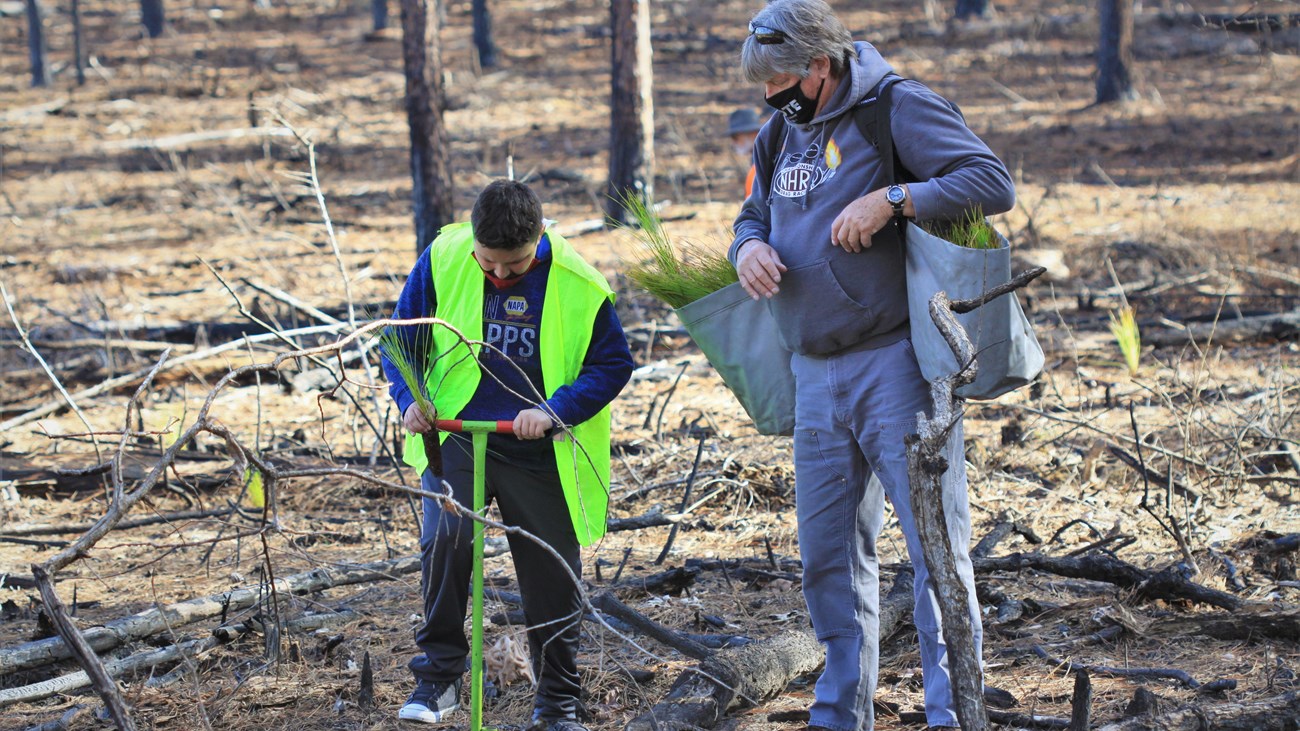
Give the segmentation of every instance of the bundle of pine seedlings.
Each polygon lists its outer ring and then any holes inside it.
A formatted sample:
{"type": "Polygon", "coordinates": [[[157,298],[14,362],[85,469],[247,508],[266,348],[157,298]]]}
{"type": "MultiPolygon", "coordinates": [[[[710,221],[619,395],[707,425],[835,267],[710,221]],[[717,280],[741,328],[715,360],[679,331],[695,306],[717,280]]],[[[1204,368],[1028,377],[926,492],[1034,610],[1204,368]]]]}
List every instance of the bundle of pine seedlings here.
{"type": "Polygon", "coordinates": [[[987,221],[980,206],[976,205],[965,212],[962,217],[955,220],[930,220],[919,224],[927,233],[965,248],[978,249],[996,249],[1000,247],[1000,239],[996,231],[987,221]]]}
{"type": "Polygon", "coordinates": [[[738,281],[737,273],[724,254],[718,251],[691,243],[672,241],[666,232],[658,215],[636,196],[630,196],[623,202],[638,224],[633,234],[645,254],[642,260],[629,268],[628,277],[637,285],[675,309],[692,302],[738,281]]]}

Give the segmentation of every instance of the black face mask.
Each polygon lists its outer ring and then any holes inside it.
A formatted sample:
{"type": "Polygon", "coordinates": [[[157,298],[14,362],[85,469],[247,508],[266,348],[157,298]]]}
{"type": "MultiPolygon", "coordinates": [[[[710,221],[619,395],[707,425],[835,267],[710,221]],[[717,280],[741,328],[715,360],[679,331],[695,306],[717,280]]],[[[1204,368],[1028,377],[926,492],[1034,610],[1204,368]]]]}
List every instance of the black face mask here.
{"type": "Polygon", "coordinates": [[[811,98],[802,93],[802,78],[789,87],[765,98],[767,104],[782,113],[789,122],[802,125],[807,124],[812,121],[816,113],[817,100],[820,96],[824,87],[825,79],[824,77],[815,97],[811,98]]]}

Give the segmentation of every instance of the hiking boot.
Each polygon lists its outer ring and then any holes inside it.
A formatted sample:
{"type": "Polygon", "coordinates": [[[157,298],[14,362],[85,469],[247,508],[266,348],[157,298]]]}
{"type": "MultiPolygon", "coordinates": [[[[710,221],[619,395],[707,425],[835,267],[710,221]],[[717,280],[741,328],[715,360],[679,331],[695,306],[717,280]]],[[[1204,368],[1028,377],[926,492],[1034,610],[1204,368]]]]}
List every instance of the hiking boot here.
{"type": "Polygon", "coordinates": [[[440,723],[449,715],[459,709],[461,678],[451,681],[435,682],[419,681],[417,686],[399,712],[399,719],[430,724],[440,723]]]}

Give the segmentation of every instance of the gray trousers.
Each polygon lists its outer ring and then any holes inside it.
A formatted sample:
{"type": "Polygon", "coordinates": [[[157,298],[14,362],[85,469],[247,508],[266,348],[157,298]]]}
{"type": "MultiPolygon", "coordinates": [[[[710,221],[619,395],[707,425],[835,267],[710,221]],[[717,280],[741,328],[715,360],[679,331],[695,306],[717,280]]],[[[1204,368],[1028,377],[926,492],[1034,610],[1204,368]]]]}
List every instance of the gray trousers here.
{"type": "MultiPolygon", "coordinates": [[[[533,717],[546,720],[575,718],[580,690],[577,657],[580,636],[581,606],[579,591],[556,558],[529,539],[513,534],[507,535],[523,601],[537,690],[533,717]]],[[[415,631],[415,641],[422,652],[411,660],[408,666],[419,682],[455,681],[464,671],[470,647],[464,630],[472,569],[473,521],[442,509],[437,501],[424,497],[421,550],[424,621],[415,631]]],[[[556,470],[526,470],[488,454],[485,476],[487,501],[495,498],[505,524],[523,528],[555,549],[575,575],[581,576],[580,551],[556,470]]],[[[473,458],[467,441],[451,437],[443,443],[444,473],[454,498],[469,509],[473,504],[473,458]]],[[[424,490],[442,493],[443,489],[426,470],[421,479],[424,490]]],[[[539,446],[549,450],[549,442],[539,446]]]]}
{"type": "MultiPolygon", "coordinates": [[[[957,726],[946,647],[941,630],[939,607],[922,554],[910,501],[904,436],[915,431],[917,412],[931,413],[928,385],[921,375],[909,339],[885,347],[824,358],[793,356],[792,365],[796,383],[795,467],[798,529],[803,569],[803,591],[817,638],[826,648],[826,666],[816,685],[810,724],[842,731],[869,731],[874,725],[872,702],[878,678],[879,570],[877,539],[883,523],[885,498],[893,504],[915,572],[915,624],[919,636],[927,720],[931,726],[957,726]]],[[[970,522],[961,423],[951,433],[947,448],[950,466],[943,479],[943,500],[957,566],[971,596],[970,615],[978,651],[982,648],[982,629],[969,552],[970,522]]]]}

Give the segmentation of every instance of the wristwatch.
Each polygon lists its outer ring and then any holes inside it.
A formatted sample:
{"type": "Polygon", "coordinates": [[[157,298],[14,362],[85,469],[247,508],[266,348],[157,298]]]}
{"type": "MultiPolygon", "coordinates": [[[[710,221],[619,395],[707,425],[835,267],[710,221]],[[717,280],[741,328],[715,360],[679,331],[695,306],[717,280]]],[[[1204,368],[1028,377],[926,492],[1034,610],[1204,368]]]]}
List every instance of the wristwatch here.
{"type": "Polygon", "coordinates": [[[902,185],[890,185],[886,191],[886,200],[891,204],[895,217],[902,217],[905,203],[907,199],[907,191],[902,185]]]}

